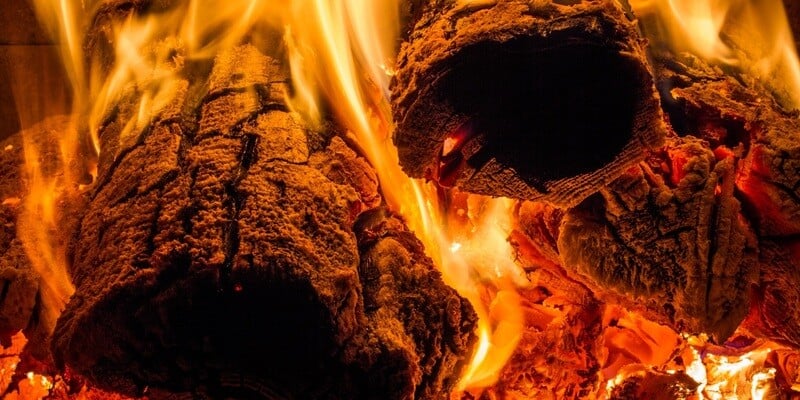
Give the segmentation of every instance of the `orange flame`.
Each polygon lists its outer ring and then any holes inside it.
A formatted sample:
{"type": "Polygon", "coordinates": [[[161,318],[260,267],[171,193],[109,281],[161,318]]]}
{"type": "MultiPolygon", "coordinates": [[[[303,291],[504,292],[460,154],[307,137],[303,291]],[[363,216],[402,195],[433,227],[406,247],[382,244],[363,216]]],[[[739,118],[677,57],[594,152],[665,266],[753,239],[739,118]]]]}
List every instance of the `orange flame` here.
{"type": "Polygon", "coordinates": [[[391,207],[405,217],[409,226],[425,244],[428,253],[442,272],[444,280],[472,303],[479,316],[479,344],[471,362],[459,383],[458,390],[490,386],[496,382],[500,371],[514,351],[523,329],[523,314],[516,288],[528,284],[523,271],[514,263],[511,248],[507,240],[510,230],[511,202],[503,199],[490,200],[476,196],[460,212],[468,217],[470,224],[462,230],[445,208],[434,186],[408,178],[399,166],[397,151],[391,140],[393,126],[387,99],[389,79],[399,31],[399,0],[337,2],[321,0],[297,2],[305,5],[303,22],[290,25],[288,44],[294,82],[301,85],[292,103],[295,109],[306,110],[307,117],[316,118],[318,93],[326,99],[362,149],[378,174],[384,196],[391,207]]]}
{"type": "MultiPolygon", "coordinates": [[[[20,229],[29,257],[50,286],[53,298],[47,306],[54,319],[73,290],[66,276],[66,260],[53,232],[58,231],[57,201],[80,182],[70,168],[76,160],[79,144],[90,138],[96,153],[102,152],[97,130],[122,97],[134,96],[139,106],[122,131],[120,140],[135,140],[146,126],[174,100],[181,88],[176,72],[187,61],[206,60],[245,41],[268,42],[266,37],[279,32],[286,48],[294,89],[288,104],[313,124],[321,123],[321,102],[327,103],[377,171],[387,204],[405,217],[441,271],[446,282],[471,301],[479,316],[479,343],[458,385],[458,390],[476,390],[494,384],[521,337],[524,325],[519,288],[530,285],[524,272],[516,263],[508,240],[512,201],[451,193],[446,194],[468,199],[453,210],[434,185],[408,178],[401,169],[391,137],[393,127],[388,99],[389,83],[400,27],[400,0],[280,0],[276,1],[234,0],[215,2],[186,0],[167,11],[142,17],[132,17],[114,27],[115,65],[105,74],[98,64],[87,66],[81,43],[94,9],[103,2],[96,0],[87,5],[77,0],[34,0],[38,14],[62,45],[62,57],[75,92],[75,126],[88,126],[87,130],[69,129],[58,134],[64,171],[53,173],[39,163],[42,153],[33,140],[26,140],[26,162],[31,187],[20,229]]],[[[666,28],[662,39],[677,51],[691,51],[708,61],[753,72],[794,107],[800,106],[800,70],[780,0],[758,2],[701,0],[631,0],[638,15],[655,14],[666,28]],[[762,32],[756,40],[742,32],[762,32]]],[[[703,366],[706,393],[740,361],[695,357],[701,364],[691,364],[686,373],[700,375],[703,366]],[[722,367],[708,369],[705,359],[722,367]]],[[[769,370],[749,375],[753,382],[768,378],[769,370]]]]}
{"type": "Polygon", "coordinates": [[[649,39],[667,46],[675,52],[689,52],[710,63],[739,69],[755,77],[772,90],[788,109],[800,108],[800,69],[795,44],[782,1],[772,0],[631,0],[630,4],[638,16],[644,18],[654,17],[657,22],[655,26],[647,26],[649,39]]]}
{"type": "MultiPolygon", "coordinates": [[[[24,173],[28,192],[23,200],[24,208],[18,218],[18,235],[32,267],[40,277],[40,291],[43,305],[42,324],[48,330],[53,328],[56,320],[74,290],[67,273],[67,264],[65,243],[59,232],[63,229],[60,218],[59,202],[75,188],[80,178],[73,167],[85,161],[78,157],[80,144],[79,135],[71,133],[76,131],[77,121],[73,119],[69,125],[49,119],[35,129],[23,130],[23,147],[25,162],[24,173]],[[58,150],[45,148],[51,143],[57,143],[58,150]],[[42,137],[42,131],[51,136],[52,141],[42,137]],[[59,163],[62,168],[55,168],[59,163]]],[[[87,98],[82,59],[81,3],[77,1],[63,0],[59,1],[33,1],[38,16],[43,24],[58,43],[66,74],[73,87],[75,102],[73,109],[78,109],[83,103],[77,99],[87,98]]],[[[37,99],[28,98],[28,94],[14,89],[14,95],[22,128],[30,128],[43,115],[25,115],[26,111],[37,99]]]]}
{"type": "MultiPolygon", "coordinates": [[[[62,57],[75,92],[76,126],[88,126],[87,130],[58,133],[66,166],[71,165],[79,143],[90,139],[96,153],[101,152],[98,129],[122,98],[138,100],[138,111],[131,115],[120,135],[119,141],[136,140],[148,124],[175,99],[182,88],[176,73],[185,62],[208,59],[245,41],[271,43],[268,39],[281,31],[294,86],[288,106],[303,115],[312,125],[321,123],[321,102],[327,103],[378,172],[384,196],[389,206],[404,216],[411,229],[415,231],[442,272],[445,281],[470,300],[480,316],[480,344],[458,388],[463,389],[491,385],[516,346],[522,331],[522,313],[516,287],[528,284],[523,272],[514,262],[507,236],[509,232],[510,202],[473,197],[460,212],[470,221],[456,224],[455,210],[447,210],[434,186],[408,178],[401,169],[391,138],[393,126],[388,100],[389,84],[400,28],[400,0],[286,0],[276,1],[230,0],[222,2],[181,1],[169,9],[144,16],[133,16],[114,26],[113,41],[116,59],[113,66],[86,65],[81,43],[94,13],[103,1],[35,0],[38,15],[62,45],[62,57]]],[[[33,178],[28,210],[42,210],[24,225],[34,227],[36,219],[57,225],[54,202],[70,188],[78,187],[77,180],[66,168],[55,177],[42,171],[36,162],[39,152],[31,145],[27,164],[33,178]]],[[[65,259],[47,248],[53,239],[43,230],[33,235],[28,247],[31,258],[42,258],[40,270],[57,270],[66,278],[65,259]]],[[[70,293],[69,289],[53,312],[55,317],[70,293]]]]}

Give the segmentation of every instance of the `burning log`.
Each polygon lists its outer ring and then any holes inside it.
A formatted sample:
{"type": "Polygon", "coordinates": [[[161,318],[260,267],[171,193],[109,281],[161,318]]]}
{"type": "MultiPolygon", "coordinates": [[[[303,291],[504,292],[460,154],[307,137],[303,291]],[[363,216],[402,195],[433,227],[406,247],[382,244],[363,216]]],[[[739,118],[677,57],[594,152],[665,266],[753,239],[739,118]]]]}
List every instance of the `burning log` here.
{"type": "Polygon", "coordinates": [[[695,87],[675,90],[675,96],[685,105],[690,123],[706,126],[708,134],[704,135],[715,146],[731,143],[745,153],[736,180],[750,218],[760,236],[785,236],[800,233],[800,188],[796,185],[800,178],[800,149],[797,145],[799,124],[795,115],[776,109],[763,95],[759,96],[730,81],[706,84],[703,91],[695,87]],[[726,99],[725,90],[734,93],[736,100],[726,99]]]}
{"type": "MultiPolygon", "coordinates": [[[[573,277],[589,285],[599,297],[641,311],[651,319],[670,325],[683,332],[709,332],[719,341],[729,337],[749,311],[751,287],[761,281],[762,300],[774,307],[784,298],[793,298],[797,278],[786,274],[792,269],[781,265],[782,257],[758,257],[758,242],[797,235],[800,204],[798,192],[799,127],[795,112],[785,112],[767,89],[747,79],[734,79],[690,56],[672,54],[659,47],[652,51],[663,105],[675,134],[668,135],[666,147],[649,150],[645,161],[627,170],[624,174],[575,207],[555,209],[522,205],[520,215],[523,231],[543,258],[572,272],[573,277]]],[[[794,316],[781,317],[762,309],[766,325],[774,331],[764,336],[796,343],[794,316]]]]}
{"type": "MultiPolygon", "coordinates": [[[[780,258],[756,258],[758,245],[756,237],[796,235],[800,203],[794,193],[798,179],[793,166],[797,160],[798,123],[792,114],[784,112],[764,89],[745,86],[696,60],[681,61],[669,55],[657,54],[656,58],[665,109],[677,134],[668,138],[668,145],[659,151],[652,151],[646,160],[576,207],[562,212],[564,216],[548,231],[528,229],[526,233],[534,237],[557,238],[557,246],[537,238],[531,241],[552,261],[566,268],[603,298],[641,311],[650,318],[685,332],[708,332],[721,342],[734,331],[749,311],[751,287],[760,281],[769,293],[765,299],[792,297],[795,279],[782,279],[787,269],[780,266],[780,258]]],[[[793,318],[779,322],[768,312],[765,316],[775,331],[766,337],[777,338],[793,330],[793,318]]],[[[543,218],[541,212],[520,215],[532,221],[543,218]]]]}
{"type": "Polygon", "coordinates": [[[745,324],[748,328],[767,338],[797,346],[800,342],[797,332],[800,319],[786,308],[798,295],[797,289],[800,278],[795,272],[796,245],[792,239],[800,230],[800,176],[797,172],[800,164],[800,123],[797,118],[797,111],[785,111],[762,86],[754,85],[745,86],[740,80],[720,76],[719,72],[691,60],[676,60],[669,56],[670,62],[659,62],[660,66],[671,65],[662,72],[665,87],[672,87],[666,102],[672,121],[679,133],[696,135],[707,141],[709,147],[717,149],[729,148],[738,161],[735,180],[736,188],[733,194],[743,205],[741,220],[747,220],[758,237],[758,250],[759,278],[754,293],[750,315],[745,324]]]}
{"type": "Polygon", "coordinates": [[[793,305],[800,301],[800,273],[798,267],[798,255],[800,255],[800,244],[795,240],[761,240],[760,247],[760,260],[763,265],[760,282],[755,292],[753,310],[745,323],[746,327],[764,337],[794,346],[800,346],[800,318],[795,307],[786,305],[793,305]]]}
{"type": "Polygon", "coordinates": [[[412,7],[413,27],[399,53],[392,99],[397,128],[394,138],[404,170],[411,176],[435,179],[445,186],[453,185],[474,193],[528,199],[541,199],[570,207],[620,175],[630,165],[640,160],[646,150],[661,145],[664,129],[656,93],[639,34],[631,14],[614,1],[538,2],[520,1],[438,2],[412,7]]]}
{"type": "Polygon", "coordinates": [[[747,313],[749,288],[756,280],[756,239],[740,217],[740,204],[734,197],[734,158],[725,155],[719,159],[698,138],[674,138],[660,156],[655,155],[631,170],[579,206],[566,212],[557,243],[563,266],[591,284],[597,293],[605,296],[614,293],[624,298],[613,298],[630,308],[642,310],[651,319],[672,325],[681,332],[707,332],[722,341],[733,333],[747,313]]]}
{"type": "Polygon", "coordinates": [[[25,191],[20,173],[24,158],[22,154],[22,144],[21,135],[14,135],[0,143],[0,251],[3,255],[0,259],[0,275],[3,289],[0,298],[0,342],[5,347],[9,346],[12,335],[28,327],[33,319],[39,287],[39,277],[30,265],[21,242],[17,237],[17,218],[20,212],[25,191]]]}
{"type": "Polygon", "coordinates": [[[398,219],[375,207],[380,203],[374,171],[329,129],[323,133],[311,130],[283,104],[289,83],[282,65],[249,45],[218,55],[207,79],[182,65],[171,66],[180,72],[174,102],[152,118],[140,134],[120,135],[138,102],[122,102],[101,130],[102,152],[96,182],[73,248],[73,275],[76,291],[52,335],[55,360],[84,375],[99,386],[129,393],[141,393],[143,389],[269,398],[435,398],[449,392],[473,346],[475,315],[469,303],[444,284],[417,240],[398,219]]]}
{"type": "MultiPolygon", "coordinates": [[[[44,257],[58,257],[53,254],[46,255],[36,254],[42,250],[35,248],[34,243],[38,235],[46,233],[42,227],[24,223],[24,220],[39,220],[42,210],[30,210],[30,199],[41,194],[30,192],[35,184],[42,184],[41,177],[34,177],[31,170],[24,167],[31,157],[41,170],[51,173],[62,170],[63,166],[57,142],[53,140],[55,135],[63,134],[71,129],[71,119],[67,116],[52,116],[0,142],[0,251],[4,255],[0,260],[0,275],[3,287],[0,297],[0,343],[7,344],[10,336],[22,330],[27,340],[26,352],[42,360],[49,359],[49,335],[52,330],[55,318],[49,309],[48,298],[56,291],[63,289],[51,270],[43,266],[41,262],[44,257]]],[[[72,230],[78,222],[73,211],[83,205],[79,196],[66,195],[52,200],[56,203],[53,217],[66,232],[72,230]]],[[[66,235],[58,235],[56,246],[64,246],[69,239],[66,235]]],[[[73,192],[78,188],[68,188],[73,192]]]]}

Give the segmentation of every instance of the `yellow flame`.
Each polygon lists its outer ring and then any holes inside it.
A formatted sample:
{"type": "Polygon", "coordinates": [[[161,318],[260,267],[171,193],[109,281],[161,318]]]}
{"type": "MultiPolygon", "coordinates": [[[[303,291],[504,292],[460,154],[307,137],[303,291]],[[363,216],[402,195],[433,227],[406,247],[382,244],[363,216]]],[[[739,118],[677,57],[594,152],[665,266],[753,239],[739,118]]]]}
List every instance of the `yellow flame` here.
{"type": "Polygon", "coordinates": [[[800,71],[795,44],[782,1],[775,0],[631,0],[630,4],[639,17],[655,19],[655,24],[644,23],[650,40],[668,46],[673,52],[689,52],[711,63],[740,69],[756,77],[772,90],[785,105],[791,108],[800,108],[800,71]]]}
{"type": "Polygon", "coordinates": [[[628,365],[622,368],[617,375],[606,382],[606,398],[610,397],[613,389],[631,377],[644,376],[646,369],[658,370],[674,375],[680,370],[695,381],[698,385],[695,398],[699,400],[747,399],[758,400],[773,398],[778,395],[775,381],[776,369],[766,366],[768,357],[773,350],[783,347],[771,342],[756,342],[745,348],[738,350],[734,348],[710,344],[707,334],[698,335],[682,335],[682,343],[675,347],[676,354],[680,354],[682,361],[676,364],[667,363],[662,365],[628,365]]]}
{"type": "MultiPolygon", "coordinates": [[[[517,287],[528,284],[525,275],[513,261],[513,254],[507,239],[510,228],[510,201],[473,197],[461,212],[468,217],[469,224],[456,223],[440,197],[441,193],[435,186],[408,178],[399,166],[397,153],[391,139],[393,127],[388,97],[400,27],[401,0],[286,0],[270,1],[240,0],[214,1],[185,0],[152,14],[129,17],[112,25],[113,65],[102,65],[102,57],[83,53],[82,41],[103,1],[57,0],[34,0],[38,14],[62,45],[62,57],[74,87],[76,126],[89,127],[59,136],[65,160],[73,160],[78,143],[90,141],[99,155],[102,150],[98,132],[120,102],[134,102],[133,112],[123,124],[119,141],[136,140],[147,126],[176,99],[180,89],[178,72],[185,63],[207,60],[243,42],[275,46],[274,37],[282,38],[293,82],[289,107],[305,116],[312,125],[321,126],[321,109],[331,109],[378,173],[384,197],[391,208],[404,216],[410,228],[417,233],[447,282],[471,301],[479,316],[479,346],[458,388],[465,389],[491,385],[515,348],[522,331],[523,319],[517,287]],[[460,248],[450,252],[454,242],[460,243],[460,248]]],[[[57,224],[53,205],[69,188],[85,188],[65,169],[58,178],[43,172],[35,161],[39,153],[31,147],[28,167],[34,180],[29,198],[32,224],[37,218],[57,224]]],[[[66,271],[65,261],[45,250],[52,239],[43,233],[29,242],[30,253],[43,254],[42,267],[66,271]]]]}
{"type": "Polygon", "coordinates": [[[711,353],[706,355],[703,360],[707,374],[705,381],[698,381],[701,385],[698,390],[702,398],[715,399],[729,398],[734,399],[761,399],[768,394],[776,371],[772,368],[763,368],[766,358],[772,350],[770,347],[764,347],[736,356],[722,356],[711,353]]]}
{"type": "Polygon", "coordinates": [[[488,199],[477,196],[470,196],[467,203],[467,210],[462,210],[475,224],[465,230],[457,231],[451,226],[445,226],[447,237],[456,239],[446,255],[442,255],[442,266],[447,282],[457,289],[464,296],[470,299],[479,317],[479,345],[470,365],[459,383],[459,390],[487,387],[497,382],[500,371],[515,350],[524,328],[524,316],[519,295],[516,289],[530,284],[524,274],[516,264],[507,239],[510,230],[513,201],[506,199],[488,199]]]}
{"type": "Polygon", "coordinates": [[[23,138],[26,164],[26,176],[29,189],[24,200],[24,209],[18,217],[18,235],[31,265],[40,277],[40,292],[43,308],[43,323],[47,330],[54,328],[57,319],[70,296],[75,292],[68,275],[65,244],[59,234],[60,222],[57,216],[57,202],[63,194],[63,181],[56,176],[47,176],[39,162],[42,156],[37,152],[37,144],[26,134],[23,138]]]}
{"type": "MultiPolygon", "coordinates": [[[[469,230],[458,230],[448,219],[448,212],[440,201],[436,188],[429,184],[408,178],[399,166],[397,152],[391,140],[392,122],[387,97],[392,62],[399,31],[399,0],[356,0],[344,2],[325,0],[301,0],[296,2],[302,12],[291,26],[288,44],[294,84],[300,86],[292,103],[298,110],[317,110],[318,96],[324,96],[377,171],[387,203],[405,217],[409,226],[425,244],[428,253],[442,272],[445,281],[471,302],[479,316],[479,343],[472,360],[458,386],[459,390],[490,386],[496,382],[500,371],[515,349],[523,328],[523,316],[516,287],[527,284],[524,274],[513,261],[513,255],[507,237],[510,230],[510,201],[500,199],[488,200],[475,196],[465,211],[473,224],[469,230]]],[[[316,112],[307,112],[308,117],[317,117],[316,112]]]]}
{"type": "MultiPolygon", "coordinates": [[[[23,151],[25,162],[24,173],[27,192],[22,200],[23,208],[17,220],[18,235],[32,267],[40,277],[40,292],[42,303],[41,325],[46,329],[52,329],[59,314],[74,291],[67,273],[66,245],[61,234],[63,227],[61,223],[59,205],[68,188],[80,179],[74,167],[84,161],[79,156],[80,141],[75,129],[77,120],[67,123],[49,119],[34,127],[39,120],[48,115],[38,115],[31,111],[39,101],[46,113],[49,106],[47,97],[29,93],[16,87],[20,83],[13,79],[11,83],[22,129],[23,151]]],[[[60,45],[59,49],[66,75],[74,89],[74,110],[80,109],[82,102],[78,99],[87,98],[87,86],[82,55],[82,5],[80,1],[61,0],[57,1],[34,1],[33,5],[44,26],[60,45]]]]}

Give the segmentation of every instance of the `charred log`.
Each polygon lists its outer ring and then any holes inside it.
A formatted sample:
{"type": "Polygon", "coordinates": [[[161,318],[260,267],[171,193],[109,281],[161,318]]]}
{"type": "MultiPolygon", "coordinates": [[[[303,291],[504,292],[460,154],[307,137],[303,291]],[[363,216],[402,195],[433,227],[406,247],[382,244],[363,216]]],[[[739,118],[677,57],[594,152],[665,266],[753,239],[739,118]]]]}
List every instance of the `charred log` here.
{"type": "Polygon", "coordinates": [[[795,306],[800,300],[800,266],[798,262],[800,254],[800,243],[794,239],[790,240],[761,240],[760,247],[761,279],[755,291],[753,310],[745,324],[746,327],[764,337],[794,346],[800,346],[800,316],[795,306]]]}
{"type": "Polygon", "coordinates": [[[685,59],[657,53],[662,87],[669,90],[668,110],[672,123],[682,135],[696,135],[705,139],[716,152],[734,155],[738,160],[735,196],[742,202],[744,219],[749,221],[759,238],[759,282],[753,293],[753,304],[746,325],[761,335],[797,346],[800,340],[796,333],[799,318],[786,308],[798,294],[796,289],[800,279],[794,272],[795,245],[793,239],[800,231],[800,166],[800,126],[796,111],[789,112],[782,109],[767,90],[757,85],[746,86],[742,81],[722,76],[718,71],[692,59],[685,59]]]}
{"type": "MultiPolygon", "coordinates": [[[[55,232],[46,224],[39,221],[43,209],[31,210],[28,204],[31,197],[42,194],[29,192],[35,184],[43,185],[42,179],[60,179],[65,173],[57,138],[67,134],[72,126],[70,116],[52,116],[0,142],[0,254],[0,306],[0,343],[7,345],[10,335],[22,330],[27,338],[26,353],[42,360],[49,359],[49,341],[54,322],[44,298],[55,295],[53,289],[62,290],[67,283],[58,280],[53,270],[60,266],[46,264],[40,256],[38,271],[29,256],[39,257],[38,240],[47,235],[51,248],[43,251],[58,253],[70,238],[55,232]],[[30,174],[33,168],[25,168],[26,157],[32,158],[41,177],[34,179],[30,174]],[[45,268],[48,276],[40,275],[45,268]]],[[[76,187],[68,186],[54,200],[52,214],[58,229],[69,232],[77,225],[79,213],[74,212],[84,203],[76,187]]],[[[81,166],[73,164],[69,170],[81,180],[75,184],[85,183],[77,172],[81,166]]],[[[58,255],[51,254],[53,259],[57,259],[58,255]]]]}
{"type": "Polygon", "coordinates": [[[656,94],[640,36],[630,14],[614,1],[543,2],[515,1],[491,2],[436,2],[426,5],[414,3],[410,13],[416,20],[399,54],[392,99],[397,128],[394,138],[404,170],[413,177],[425,177],[475,193],[529,199],[542,199],[570,207],[620,175],[625,168],[641,159],[645,150],[661,144],[664,130],[656,94]]]}
{"type": "Polygon", "coordinates": [[[380,202],[373,170],[331,132],[312,132],[282,103],[289,84],[281,65],[249,45],[218,56],[207,80],[186,73],[177,98],[136,137],[119,138],[128,110],[137,105],[120,103],[118,112],[101,131],[103,146],[97,182],[73,249],[73,277],[77,291],[58,322],[52,348],[57,361],[84,375],[99,386],[129,393],[141,393],[145,387],[160,391],[246,398],[437,398],[445,395],[455,382],[474,341],[475,314],[467,302],[444,284],[417,240],[395,219],[382,213],[368,218],[362,214],[380,202]]]}
{"type": "Polygon", "coordinates": [[[579,206],[567,212],[562,222],[558,242],[561,265],[595,288],[595,292],[603,296],[613,293],[619,295],[609,299],[645,312],[651,319],[672,325],[680,332],[710,333],[718,340],[724,340],[735,330],[748,311],[749,286],[757,280],[755,237],[740,217],[740,203],[733,197],[735,172],[733,156],[719,159],[697,138],[673,139],[662,155],[652,155],[648,161],[631,170],[579,206]]]}
{"type": "Polygon", "coordinates": [[[39,277],[30,264],[25,254],[22,243],[17,237],[17,219],[21,209],[25,191],[21,174],[21,169],[24,162],[21,135],[17,133],[0,143],[0,251],[3,255],[0,259],[0,325],[0,344],[9,347],[12,335],[27,327],[35,317],[36,300],[39,292],[39,277]]]}
{"type": "Polygon", "coordinates": [[[785,236],[800,233],[800,147],[796,146],[800,139],[800,124],[795,113],[786,112],[778,107],[768,94],[743,86],[731,78],[700,83],[683,88],[679,87],[672,90],[673,99],[679,105],[682,123],[689,127],[685,134],[694,134],[707,140],[712,148],[726,147],[741,155],[742,160],[737,172],[736,183],[751,220],[760,236],[785,236]]]}
{"type": "MultiPolygon", "coordinates": [[[[520,207],[521,227],[542,259],[571,271],[573,277],[589,285],[599,297],[643,311],[648,317],[682,331],[711,333],[719,340],[725,340],[750,311],[751,288],[760,281],[762,286],[777,286],[766,282],[785,282],[778,287],[788,288],[795,279],[786,275],[787,267],[773,266],[769,259],[756,260],[759,241],[790,237],[798,233],[798,161],[797,136],[800,131],[795,112],[784,111],[767,89],[745,79],[736,79],[690,56],[677,56],[655,48],[653,57],[664,109],[675,135],[669,135],[663,148],[650,150],[645,161],[627,172],[573,209],[554,209],[541,205],[520,207]]],[[[787,316],[783,323],[793,327],[795,317],[787,316]]],[[[778,294],[791,297],[791,291],[780,289],[778,294]]],[[[780,324],[772,317],[772,325],[780,324]]]]}

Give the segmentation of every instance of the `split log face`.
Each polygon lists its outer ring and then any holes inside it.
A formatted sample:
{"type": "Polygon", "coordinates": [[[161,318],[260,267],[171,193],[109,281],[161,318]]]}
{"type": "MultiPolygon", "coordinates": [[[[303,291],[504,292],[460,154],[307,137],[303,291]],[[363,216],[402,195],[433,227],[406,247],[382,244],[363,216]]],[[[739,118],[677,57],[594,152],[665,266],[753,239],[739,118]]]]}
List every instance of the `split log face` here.
{"type": "Polygon", "coordinates": [[[722,341],[733,333],[748,311],[749,286],[757,281],[756,256],[756,240],[740,217],[740,204],[734,197],[734,158],[729,157],[718,160],[701,140],[689,137],[673,139],[663,154],[654,155],[613,182],[599,194],[567,212],[562,222],[557,245],[563,266],[594,286],[596,293],[618,295],[607,299],[619,301],[630,308],[642,310],[652,319],[669,324],[684,332],[707,332],[722,341]]]}
{"type": "Polygon", "coordinates": [[[760,236],[786,236],[800,233],[800,150],[800,125],[794,113],[783,112],[766,96],[744,87],[729,79],[674,89],[672,94],[682,109],[684,115],[683,124],[700,127],[704,131],[698,134],[708,141],[712,147],[724,145],[743,153],[743,160],[737,172],[736,184],[751,220],[760,236]]]}
{"type": "Polygon", "coordinates": [[[645,149],[660,145],[664,131],[656,94],[635,24],[616,1],[539,2],[519,1],[432,4],[410,10],[417,22],[399,53],[392,98],[397,128],[394,138],[404,170],[413,177],[425,177],[475,193],[529,199],[542,199],[569,207],[617,177],[627,166],[641,159],[645,149]]]}
{"type": "Polygon", "coordinates": [[[97,183],[74,246],[73,276],[77,291],[61,317],[54,334],[53,351],[57,361],[90,378],[97,385],[128,393],[140,393],[143,387],[245,398],[437,398],[449,392],[472,347],[476,317],[468,302],[446,286],[414,236],[395,218],[383,213],[354,228],[358,215],[380,203],[374,171],[339,138],[310,130],[282,104],[289,82],[279,64],[248,45],[217,57],[208,80],[186,80],[177,99],[138,138],[118,138],[127,109],[138,105],[121,103],[117,114],[100,133],[104,148],[97,183]],[[208,91],[201,97],[195,95],[204,84],[208,91]]]}

